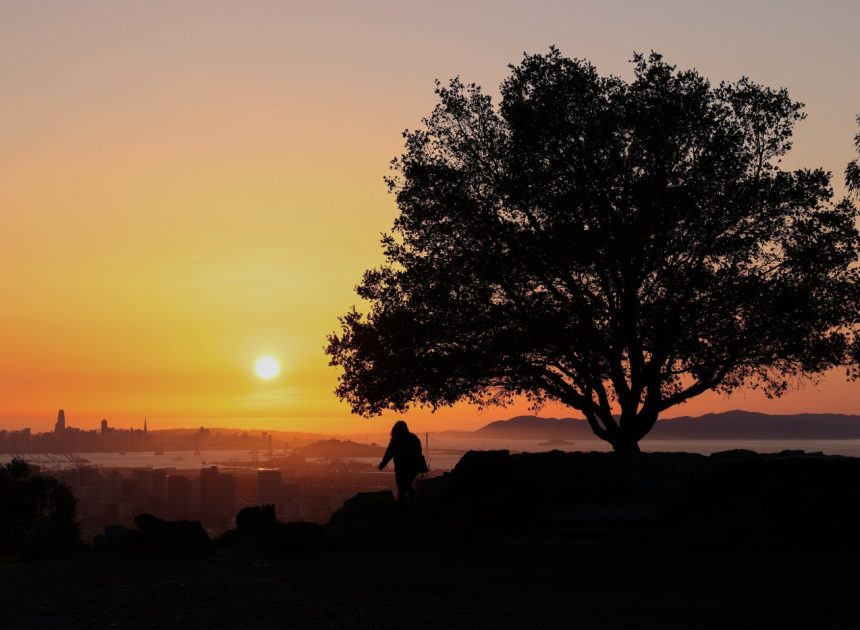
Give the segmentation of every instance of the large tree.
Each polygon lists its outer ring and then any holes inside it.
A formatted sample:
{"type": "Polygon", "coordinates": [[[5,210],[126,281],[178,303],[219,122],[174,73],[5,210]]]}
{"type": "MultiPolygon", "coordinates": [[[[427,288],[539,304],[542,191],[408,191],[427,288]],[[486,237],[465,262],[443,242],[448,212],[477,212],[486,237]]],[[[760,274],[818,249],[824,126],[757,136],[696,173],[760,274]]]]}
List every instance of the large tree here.
{"type": "Polygon", "coordinates": [[[851,347],[860,330],[857,210],[849,201],[833,202],[829,173],[820,169],[784,170],[779,161],[790,150],[793,126],[805,116],[785,89],[769,89],[746,79],[714,86],[694,70],[679,71],[656,54],[634,56],[632,81],[600,75],[588,61],[566,58],[553,48],[545,55],[526,55],[502,84],[497,108],[479,87],[455,81],[437,86],[438,104],[419,130],[405,132],[405,152],[393,162],[394,174],[388,181],[400,211],[392,231],[381,240],[387,264],[366,272],[356,292],[370,304],[366,315],[353,308],[341,320],[341,330],[329,336],[327,349],[332,365],[344,368],[336,392],[357,413],[368,416],[413,405],[504,404],[523,394],[537,404],[555,399],[582,413],[596,435],[610,442],[616,451],[634,451],[662,412],[708,390],[730,391],[744,384],[778,396],[796,381],[851,362],[851,347]]]}

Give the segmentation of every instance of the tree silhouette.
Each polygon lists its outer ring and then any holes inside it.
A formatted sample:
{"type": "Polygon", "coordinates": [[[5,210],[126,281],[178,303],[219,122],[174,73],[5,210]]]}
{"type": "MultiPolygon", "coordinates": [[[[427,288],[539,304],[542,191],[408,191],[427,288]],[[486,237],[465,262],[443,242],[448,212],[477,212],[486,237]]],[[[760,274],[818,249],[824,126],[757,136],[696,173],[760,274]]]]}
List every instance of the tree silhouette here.
{"type": "MultiPolygon", "coordinates": [[[[848,164],[845,171],[845,183],[849,190],[856,195],[860,196],[860,159],[855,159],[848,164]]],[[[858,153],[860,153],[860,131],[854,136],[854,146],[858,153]]],[[[860,114],[856,119],[859,126],[860,124],[860,114]]]]}
{"type": "Polygon", "coordinates": [[[76,500],[69,487],[61,481],[51,476],[35,474],[23,460],[14,460],[7,464],[0,465],[0,557],[19,554],[29,557],[70,553],[79,550],[81,545],[79,527],[76,521],[76,500]]]}
{"type": "Polygon", "coordinates": [[[745,383],[778,397],[795,381],[850,362],[851,345],[860,328],[857,211],[849,201],[831,202],[830,174],[820,169],[789,171],[780,168],[780,158],[790,150],[793,126],[805,116],[785,90],[762,87],[746,78],[714,87],[694,70],[679,71],[656,54],[635,56],[633,81],[599,75],[589,61],[568,59],[553,47],[546,55],[527,55],[502,84],[498,109],[479,87],[455,80],[437,87],[438,104],[419,130],[405,132],[405,152],[393,162],[394,177],[387,179],[400,211],[391,234],[382,236],[386,265],[367,271],[356,292],[371,305],[366,316],[351,308],[327,342],[331,365],[343,367],[336,393],[357,413],[368,416],[413,405],[504,404],[523,394],[537,405],[553,399],[582,412],[595,434],[620,451],[634,451],[662,412],[708,390],[730,391],[745,383]]]}

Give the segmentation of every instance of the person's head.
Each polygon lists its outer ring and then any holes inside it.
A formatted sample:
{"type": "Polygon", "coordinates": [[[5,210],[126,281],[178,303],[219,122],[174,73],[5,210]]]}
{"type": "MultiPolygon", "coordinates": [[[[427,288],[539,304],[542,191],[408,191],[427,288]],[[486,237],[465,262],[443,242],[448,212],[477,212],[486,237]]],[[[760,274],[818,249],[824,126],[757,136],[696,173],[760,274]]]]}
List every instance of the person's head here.
{"type": "Polygon", "coordinates": [[[408,433],[409,431],[407,424],[404,420],[398,420],[393,426],[391,430],[391,437],[408,433]]]}

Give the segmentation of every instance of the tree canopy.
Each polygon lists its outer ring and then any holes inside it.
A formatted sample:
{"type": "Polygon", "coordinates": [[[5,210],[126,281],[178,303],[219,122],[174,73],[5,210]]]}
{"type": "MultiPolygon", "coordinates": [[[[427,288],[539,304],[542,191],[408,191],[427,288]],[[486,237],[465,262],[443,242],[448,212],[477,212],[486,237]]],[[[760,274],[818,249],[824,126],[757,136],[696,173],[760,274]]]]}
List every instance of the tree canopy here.
{"type": "Polygon", "coordinates": [[[785,170],[779,161],[790,150],[793,127],[806,116],[786,90],[763,87],[747,78],[714,86],[694,70],[679,70],[657,54],[633,56],[633,80],[600,75],[589,61],[566,58],[554,47],[546,54],[526,55],[502,83],[498,107],[478,86],[455,80],[437,86],[438,104],[419,129],[405,132],[405,151],[392,162],[393,174],[387,181],[400,210],[392,231],[381,239],[387,263],[365,273],[356,293],[370,304],[368,314],[351,308],[326,346],[332,365],[343,368],[336,394],[366,417],[388,409],[402,411],[413,405],[505,404],[522,395],[537,404],[554,399],[584,414],[594,433],[620,451],[634,451],[662,412],[708,390],[730,391],[744,384],[778,397],[796,380],[851,363],[852,347],[860,332],[860,289],[858,211],[848,200],[834,202],[829,173],[821,169],[785,170]]]}

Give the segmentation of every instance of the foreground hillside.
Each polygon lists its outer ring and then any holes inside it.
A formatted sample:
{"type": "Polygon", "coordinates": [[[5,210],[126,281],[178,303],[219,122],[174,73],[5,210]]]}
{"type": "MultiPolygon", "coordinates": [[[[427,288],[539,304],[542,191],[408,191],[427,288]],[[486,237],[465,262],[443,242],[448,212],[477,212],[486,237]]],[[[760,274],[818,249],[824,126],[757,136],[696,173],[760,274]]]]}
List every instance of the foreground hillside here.
{"type": "Polygon", "coordinates": [[[186,548],[182,538],[149,537],[146,529],[162,527],[154,517],[139,517],[140,534],[127,531],[80,557],[0,564],[0,627],[367,628],[741,628],[780,627],[848,628],[860,626],[860,574],[856,569],[860,560],[860,460],[791,451],[765,457],[742,450],[711,456],[669,453],[623,458],[610,454],[560,453],[510,455],[507,451],[469,452],[452,472],[422,483],[418,502],[401,511],[388,492],[355,496],[325,527],[302,524],[278,524],[261,510],[240,513],[238,529],[214,542],[186,548]]]}
{"type": "Polygon", "coordinates": [[[681,552],[660,547],[487,545],[425,546],[418,541],[410,547],[361,548],[317,555],[266,557],[226,555],[196,559],[116,559],[97,558],[0,565],[0,628],[286,628],[471,630],[477,628],[762,628],[766,627],[849,628],[860,625],[858,555],[831,550],[823,553],[812,550],[777,553],[681,552]]]}

